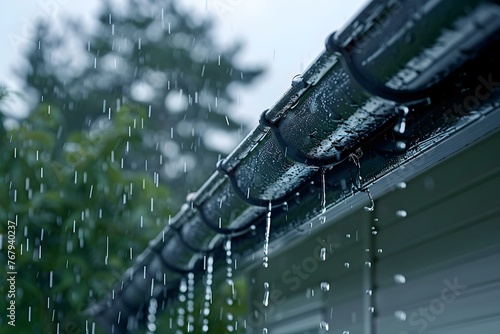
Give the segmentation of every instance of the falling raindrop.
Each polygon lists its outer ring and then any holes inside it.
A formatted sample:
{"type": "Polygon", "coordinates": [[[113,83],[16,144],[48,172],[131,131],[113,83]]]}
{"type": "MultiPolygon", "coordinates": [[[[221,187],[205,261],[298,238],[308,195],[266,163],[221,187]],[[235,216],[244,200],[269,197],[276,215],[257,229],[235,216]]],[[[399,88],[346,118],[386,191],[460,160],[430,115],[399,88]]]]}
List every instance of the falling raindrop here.
{"type": "Polygon", "coordinates": [[[329,331],[329,324],[327,322],[323,321],[321,321],[319,325],[320,329],[324,331],[329,331]]]}
{"type": "Polygon", "coordinates": [[[326,254],[327,252],[326,247],[325,249],[324,247],[320,249],[320,257],[321,261],[325,261],[326,259],[326,254]]]}
{"type": "Polygon", "coordinates": [[[350,267],[350,266],[349,262],[345,262],[344,265],[345,268],[349,269],[350,267]]]}
{"type": "Polygon", "coordinates": [[[269,293],[270,295],[269,288],[269,284],[268,282],[264,282],[264,290],[263,305],[267,307],[269,303],[269,293]]]}
{"type": "Polygon", "coordinates": [[[327,282],[321,282],[320,287],[322,291],[327,292],[330,290],[330,284],[327,282]]]}
{"type": "Polygon", "coordinates": [[[398,284],[405,284],[406,282],[406,277],[404,275],[400,274],[396,274],[395,276],[394,274],[394,281],[398,284]]]}
{"type": "Polygon", "coordinates": [[[269,202],[268,207],[268,209],[266,217],[266,225],[265,238],[263,250],[264,255],[263,260],[263,265],[266,269],[267,268],[269,264],[269,259],[268,254],[269,242],[270,234],[271,222],[272,206],[271,202],[269,202]]]}
{"type": "Polygon", "coordinates": [[[394,127],[394,131],[398,133],[402,134],[405,132],[406,128],[406,118],[409,112],[409,108],[406,106],[399,106],[397,110],[400,114],[401,115],[400,118],[399,123],[394,127]]]}
{"type": "Polygon", "coordinates": [[[261,333],[265,334],[268,334],[268,329],[267,328],[263,328],[263,332],[261,333]]]}
{"type": "Polygon", "coordinates": [[[400,210],[396,211],[396,216],[402,218],[406,217],[407,216],[407,212],[404,210],[400,210]]]}
{"type": "Polygon", "coordinates": [[[407,145],[404,141],[397,141],[396,144],[396,148],[400,151],[404,151],[406,149],[407,145]]]}
{"type": "Polygon", "coordinates": [[[408,185],[404,182],[399,182],[396,187],[399,189],[405,189],[407,186],[408,185]]]}
{"type": "Polygon", "coordinates": [[[402,321],[406,321],[406,316],[407,318],[406,312],[402,311],[403,310],[399,310],[395,312],[394,315],[396,319],[402,321]]]}

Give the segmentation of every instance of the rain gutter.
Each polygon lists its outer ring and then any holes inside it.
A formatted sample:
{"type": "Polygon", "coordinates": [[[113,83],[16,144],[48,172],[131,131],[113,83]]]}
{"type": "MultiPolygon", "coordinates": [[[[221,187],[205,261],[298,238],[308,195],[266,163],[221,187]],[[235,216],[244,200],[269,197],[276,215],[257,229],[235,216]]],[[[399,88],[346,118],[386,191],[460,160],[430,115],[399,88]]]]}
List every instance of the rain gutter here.
{"type": "Polygon", "coordinates": [[[162,302],[162,309],[175,297],[181,279],[188,273],[202,274],[207,253],[216,256],[216,268],[223,265],[223,241],[228,238],[233,239],[233,253],[241,259],[240,266],[248,265],[262,247],[265,233],[265,216],[270,207],[274,217],[270,237],[278,246],[291,235],[299,234],[302,226],[320,213],[320,194],[324,186],[329,205],[333,207],[345,199],[361,195],[407,162],[417,158],[457,132],[465,131],[470,123],[490,119],[490,131],[497,130],[499,89],[490,83],[498,81],[499,54],[495,47],[499,43],[500,20],[500,6],[497,1],[475,0],[438,0],[416,1],[379,0],[370,2],[344,29],[327,37],[326,48],[302,75],[293,79],[291,86],[274,106],[262,113],[259,124],[230,155],[217,165],[217,170],[199,190],[187,198],[187,203],[126,272],[110,297],[90,306],[86,313],[96,317],[109,332],[125,333],[143,323],[148,302],[153,297],[162,302]]]}

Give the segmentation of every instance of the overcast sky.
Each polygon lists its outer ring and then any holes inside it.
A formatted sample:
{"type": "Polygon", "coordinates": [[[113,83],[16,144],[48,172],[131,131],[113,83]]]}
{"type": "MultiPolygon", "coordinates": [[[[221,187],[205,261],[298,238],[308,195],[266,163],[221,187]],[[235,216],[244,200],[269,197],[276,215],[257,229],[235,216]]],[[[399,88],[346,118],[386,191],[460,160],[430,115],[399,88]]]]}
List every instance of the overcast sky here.
{"type": "MultiPolygon", "coordinates": [[[[247,64],[263,65],[268,71],[252,87],[237,91],[240,103],[235,108],[235,113],[248,122],[256,124],[261,111],[272,106],[288,87],[293,76],[302,72],[324,48],[324,42],[328,34],[341,28],[363,7],[367,0],[312,0],[306,1],[276,0],[177,0],[184,6],[193,10],[194,15],[211,15],[217,20],[217,35],[221,46],[238,39],[244,41],[245,48],[239,61],[247,64]]],[[[74,15],[90,24],[100,5],[100,0],[20,0],[3,3],[0,19],[0,82],[12,90],[17,89],[12,70],[22,58],[22,45],[30,36],[33,22],[39,17],[44,17],[56,23],[64,16],[74,15]]]]}

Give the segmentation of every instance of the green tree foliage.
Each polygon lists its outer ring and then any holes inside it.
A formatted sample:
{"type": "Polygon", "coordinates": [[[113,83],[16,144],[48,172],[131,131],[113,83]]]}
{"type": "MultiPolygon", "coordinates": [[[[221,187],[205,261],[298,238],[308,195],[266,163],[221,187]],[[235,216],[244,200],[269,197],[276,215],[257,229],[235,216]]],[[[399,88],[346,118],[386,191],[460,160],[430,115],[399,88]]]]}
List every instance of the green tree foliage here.
{"type": "MultiPolygon", "coordinates": [[[[0,256],[2,264],[7,264],[7,220],[16,222],[15,263],[17,295],[16,299],[16,328],[7,326],[5,316],[1,318],[1,327],[13,333],[56,333],[58,325],[61,333],[69,333],[70,328],[85,329],[83,310],[91,300],[101,297],[116,283],[118,278],[144,248],[148,241],[166,225],[171,214],[166,203],[169,193],[166,187],[156,182],[150,173],[121,169],[121,162],[129,152],[145,146],[145,130],[138,125],[147,119],[145,110],[136,106],[122,106],[105,129],[72,132],[61,150],[56,144],[59,128],[63,121],[62,113],[43,104],[15,129],[2,130],[0,157],[0,178],[3,185],[0,195],[0,216],[3,244],[0,256]]],[[[3,276],[0,307],[5,311],[7,288],[3,276]]]]}
{"type": "MultiPolygon", "coordinates": [[[[27,54],[28,70],[19,73],[25,84],[23,94],[27,101],[34,101],[28,118],[17,121],[17,126],[4,128],[4,116],[0,115],[0,229],[2,240],[0,262],[3,266],[8,260],[7,220],[16,223],[15,259],[16,281],[16,327],[8,326],[5,316],[0,317],[1,333],[79,333],[92,332],[92,321],[82,313],[90,302],[103,298],[152,239],[164,227],[188,191],[193,191],[212,173],[221,152],[210,145],[209,137],[215,133],[238,134],[242,126],[226,115],[235,98],[231,94],[231,84],[249,84],[261,70],[244,71],[233,63],[241,46],[222,51],[215,45],[210,22],[194,20],[168,0],[163,2],[131,0],[119,9],[106,1],[95,31],[88,36],[75,19],[68,19],[62,32],[45,24],[39,25],[33,48],[27,54]]],[[[225,300],[214,298],[211,332],[223,333],[226,323],[217,318],[225,300]]],[[[9,300],[5,297],[9,288],[3,270],[0,274],[0,309],[6,310],[9,300]]],[[[167,312],[157,322],[165,328],[175,316],[167,312]]],[[[202,286],[201,297],[197,296],[197,320],[203,300],[202,286]]],[[[242,313],[239,304],[232,307],[235,317],[242,313]]],[[[227,293],[227,288],[221,288],[221,295],[227,293]]],[[[0,99],[6,93],[0,89],[0,99]]]]}
{"type": "MultiPolygon", "coordinates": [[[[74,130],[99,127],[101,119],[105,119],[123,105],[131,102],[143,106],[152,120],[148,140],[155,143],[150,151],[137,152],[125,160],[125,167],[132,169],[147,169],[158,171],[163,182],[182,190],[173,194],[175,208],[184,200],[187,192],[196,190],[208,177],[221,153],[213,139],[219,134],[241,135],[242,126],[228,115],[229,106],[235,102],[230,90],[233,84],[248,84],[259,74],[261,70],[244,70],[235,64],[235,57],[242,47],[238,44],[224,51],[213,41],[212,22],[196,20],[178,8],[173,1],[132,0],[117,7],[106,1],[93,34],[85,34],[78,23],[70,20],[62,33],[41,25],[33,49],[28,53],[29,71],[21,75],[26,84],[25,90],[47,104],[60,109],[66,121],[62,136],[74,130]]],[[[227,136],[219,136],[219,141],[226,140],[227,136]]]]}

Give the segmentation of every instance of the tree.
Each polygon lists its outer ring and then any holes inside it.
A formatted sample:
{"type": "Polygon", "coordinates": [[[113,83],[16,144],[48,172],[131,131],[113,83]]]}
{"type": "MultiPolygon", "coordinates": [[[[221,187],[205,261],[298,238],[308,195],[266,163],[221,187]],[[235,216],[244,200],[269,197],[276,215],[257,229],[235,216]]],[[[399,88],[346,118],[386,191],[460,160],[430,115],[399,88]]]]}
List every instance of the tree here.
{"type": "MultiPolygon", "coordinates": [[[[145,172],[129,171],[121,168],[121,160],[127,153],[127,146],[139,148],[144,145],[146,131],[133,126],[146,119],[146,111],[136,106],[123,106],[106,129],[72,132],[62,149],[58,152],[57,132],[63,118],[59,110],[42,105],[16,128],[2,131],[0,166],[0,177],[5,185],[0,193],[0,217],[4,246],[0,256],[2,264],[14,265],[9,271],[18,272],[15,276],[16,296],[12,298],[2,298],[0,305],[5,310],[12,299],[16,302],[16,327],[7,326],[5,317],[0,318],[1,326],[12,332],[55,333],[58,327],[61,333],[70,333],[71,328],[84,332],[85,320],[82,313],[88,302],[105,294],[148,243],[168,222],[171,212],[166,204],[170,192],[145,172]],[[8,221],[15,233],[14,243],[8,237],[8,221]]],[[[7,296],[10,284],[2,285],[2,296],[7,296]]]]}
{"type": "Polygon", "coordinates": [[[220,53],[212,35],[212,23],[207,20],[198,22],[178,8],[173,1],[130,0],[124,8],[119,8],[106,1],[96,30],[86,38],[80,25],[74,20],[67,22],[63,32],[58,32],[44,25],[40,26],[34,46],[27,56],[31,69],[22,75],[26,85],[25,90],[34,94],[44,103],[60,109],[66,121],[61,137],[74,130],[99,127],[124,104],[133,103],[144,107],[153,122],[148,137],[150,150],[132,153],[125,161],[125,167],[135,170],[143,169],[157,171],[167,185],[186,190],[174,193],[171,204],[176,207],[184,201],[186,193],[196,190],[214,169],[215,164],[223,153],[213,142],[214,135],[222,133],[234,135],[241,134],[243,126],[228,116],[228,109],[234,101],[230,88],[234,84],[249,84],[262,70],[244,70],[235,65],[235,57],[242,47],[238,44],[220,53]]]}
{"type": "MultiPolygon", "coordinates": [[[[1,236],[0,263],[7,264],[14,260],[15,278],[16,327],[9,326],[5,317],[0,318],[1,332],[60,333],[83,333],[90,325],[82,312],[91,301],[104,297],[147,244],[168,222],[187,192],[196,188],[212,171],[221,152],[209,144],[209,131],[238,132],[242,126],[225,115],[233,99],[229,89],[232,83],[248,84],[261,70],[245,71],[234,65],[234,58],[240,49],[239,45],[219,53],[210,32],[211,22],[196,22],[169,1],[161,5],[153,1],[132,0],[123,11],[106,2],[96,30],[87,36],[75,19],[69,19],[60,33],[45,22],[39,26],[33,48],[27,53],[28,71],[19,73],[26,83],[23,92],[27,100],[36,101],[27,119],[19,119],[15,127],[3,127],[4,116],[0,115],[0,181],[5,185],[0,192],[0,232],[1,236]],[[15,229],[15,240],[10,244],[9,231],[15,229]]],[[[7,309],[11,300],[8,296],[11,286],[2,276],[0,308],[7,309]]],[[[225,327],[224,322],[212,327],[216,331],[225,327]]]]}

